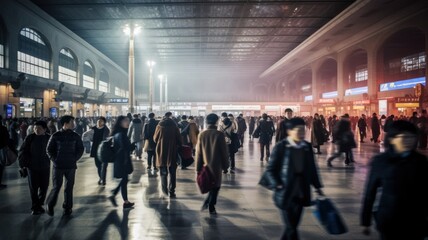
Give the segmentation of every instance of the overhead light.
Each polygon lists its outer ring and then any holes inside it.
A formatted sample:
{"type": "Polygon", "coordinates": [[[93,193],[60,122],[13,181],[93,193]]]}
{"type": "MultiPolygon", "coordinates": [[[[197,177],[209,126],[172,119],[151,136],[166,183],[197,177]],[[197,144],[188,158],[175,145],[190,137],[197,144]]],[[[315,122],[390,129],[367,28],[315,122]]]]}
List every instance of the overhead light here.
{"type": "Polygon", "coordinates": [[[131,31],[134,36],[139,34],[141,31],[141,26],[138,24],[134,24],[132,27],[128,24],[127,23],[123,29],[123,31],[126,35],[130,36],[131,35],[131,31]]]}

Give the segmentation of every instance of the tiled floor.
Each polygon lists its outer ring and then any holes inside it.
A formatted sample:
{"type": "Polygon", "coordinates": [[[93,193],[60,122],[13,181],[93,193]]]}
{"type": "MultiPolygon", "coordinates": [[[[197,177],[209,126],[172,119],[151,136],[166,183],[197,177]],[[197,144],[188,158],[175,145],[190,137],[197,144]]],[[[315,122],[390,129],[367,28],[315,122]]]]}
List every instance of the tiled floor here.
{"type": "MultiPolygon", "coordinates": [[[[237,155],[237,171],[235,175],[225,174],[217,205],[218,216],[211,216],[206,212],[199,212],[204,196],[199,193],[194,181],[195,175],[193,166],[188,170],[177,170],[177,199],[160,199],[159,194],[159,177],[157,173],[146,172],[146,161],[134,161],[135,170],[129,188],[129,199],[136,202],[135,209],[125,211],[120,207],[114,207],[107,201],[106,197],[117,182],[109,177],[107,187],[98,187],[94,160],[86,156],[79,161],[74,192],[74,211],[72,217],[62,217],[62,193],[60,196],[54,218],[47,215],[35,216],[30,215],[30,199],[27,180],[19,178],[18,169],[16,165],[7,168],[4,178],[8,188],[0,191],[0,239],[120,239],[224,239],[228,240],[237,239],[279,239],[284,228],[278,211],[273,204],[270,192],[256,184],[265,167],[260,163],[257,142],[247,142],[237,155]]],[[[322,147],[323,154],[318,157],[318,162],[326,195],[333,200],[345,219],[350,233],[334,236],[326,234],[313,217],[310,208],[306,208],[299,230],[301,238],[310,240],[325,239],[378,239],[377,233],[373,230],[371,236],[361,235],[362,229],[359,225],[359,217],[361,197],[368,168],[367,164],[371,156],[381,150],[380,146],[369,142],[358,146],[354,151],[357,164],[353,167],[345,167],[342,161],[333,162],[334,168],[330,169],[326,167],[325,159],[333,150],[332,144],[328,143],[322,147]]]]}

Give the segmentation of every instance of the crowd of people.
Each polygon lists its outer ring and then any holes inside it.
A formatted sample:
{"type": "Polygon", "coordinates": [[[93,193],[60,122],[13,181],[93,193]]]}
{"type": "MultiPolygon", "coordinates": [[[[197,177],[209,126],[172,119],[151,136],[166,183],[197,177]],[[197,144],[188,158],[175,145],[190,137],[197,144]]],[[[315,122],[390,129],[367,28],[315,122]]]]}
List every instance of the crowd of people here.
{"type": "MultiPolygon", "coordinates": [[[[63,214],[67,216],[72,214],[73,204],[73,192],[77,163],[85,152],[94,159],[99,185],[105,187],[108,164],[113,163],[113,177],[121,180],[107,199],[117,207],[116,195],[121,192],[124,209],[133,207],[134,203],[129,201],[127,191],[128,177],[133,171],[133,154],[135,162],[141,160],[143,153],[147,154],[147,171],[160,171],[161,193],[163,198],[176,198],[176,173],[178,166],[185,168],[184,148],[189,149],[197,174],[206,166],[213,176],[215,182],[200,210],[208,209],[210,214],[216,214],[216,204],[223,174],[235,174],[236,168],[235,155],[244,145],[244,137],[248,129],[250,142],[258,140],[260,148],[260,162],[267,162],[266,174],[262,176],[268,188],[274,190],[275,205],[281,209],[286,228],[282,239],[298,239],[297,228],[303,207],[311,204],[310,186],[315,187],[318,194],[323,196],[321,180],[315,163],[316,155],[321,154],[321,146],[330,141],[337,145],[336,152],[327,158],[326,165],[333,168],[332,161],[344,153],[346,166],[354,162],[352,149],[357,147],[357,139],[363,144],[368,137],[375,144],[384,144],[386,152],[373,158],[363,202],[362,225],[366,227],[371,225],[371,214],[378,187],[385,189],[378,205],[385,207],[374,216],[383,239],[394,239],[404,233],[413,233],[412,239],[422,239],[426,235],[428,210],[423,201],[428,201],[428,176],[428,163],[426,157],[415,150],[427,148],[428,119],[426,110],[422,111],[420,116],[415,112],[412,117],[378,116],[374,112],[369,118],[364,114],[358,117],[345,114],[339,117],[335,115],[325,117],[319,114],[308,117],[296,117],[289,107],[280,118],[263,114],[259,117],[245,117],[241,114],[236,117],[225,112],[218,116],[213,113],[205,117],[183,116],[174,117],[170,111],[160,118],[151,113],[147,117],[139,114],[106,118],[102,117],[78,118],[68,115],[63,116],[59,119],[0,119],[0,149],[6,147],[17,152],[21,174],[27,175],[32,203],[31,209],[33,216],[46,213],[52,217],[59,193],[65,178],[63,214]],[[411,206],[413,200],[426,211],[402,211],[411,206]],[[52,191],[47,195],[50,178],[52,178],[52,191]],[[409,219],[408,224],[400,224],[400,219],[409,219]],[[271,143],[275,144],[271,152],[271,143]]],[[[0,163],[0,189],[8,187],[1,182],[4,168],[0,163]]]]}

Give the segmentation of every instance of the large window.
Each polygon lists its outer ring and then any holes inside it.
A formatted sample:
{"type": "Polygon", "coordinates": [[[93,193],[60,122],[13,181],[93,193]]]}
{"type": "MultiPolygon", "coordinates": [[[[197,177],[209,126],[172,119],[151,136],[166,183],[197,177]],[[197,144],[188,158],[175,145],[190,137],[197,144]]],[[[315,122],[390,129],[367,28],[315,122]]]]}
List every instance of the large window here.
{"type": "Polygon", "coordinates": [[[115,88],[115,95],[126,98],[129,96],[129,91],[127,91],[123,89],[116,87],[115,88]]]}
{"type": "Polygon", "coordinates": [[[368,70],[366,66],[360,66],[359,68],[358,66],[355,72],[355,81],[358,82],[364,81],[368,80],[368,70]]]}
{"type": "Polygon", "coordinates": [[[50,68],[50,50],[45,41],[41,35],[35,31],[29,28],[23,28],[20,32],[18,40],[18,71],[45,78],[49,78],[50,68]]]}
{"type": "Polygon", "coordinates": [[[415,54],[401,58],[401,71],[404,72],[412,71],[426,68],[426,60],[425,62],[426,57],[425,52],[420,52],[422,53],[415,54]]]}
{"type": "Polygon", "coordinates": [[[109,76],[107,72],[103,69],[100,73],[99,86],[99,91],[105,92],[109,92],[109,76]]]}
{"type": "Polygon", "coordinates": [[[88,61],[85,61],[84,65],[83,76],[83,87],[85,87],[91,89],[95,89],[95,73],[93,65],[88,61]]]}
{"type": "Polygon", "coordinates": [[[59,81],[60,81],[75,85],[78,85],[77,76],[77,62],[72,52],[68,49],[61,49],[59,56],[59,64],[58,68],[59,76],[59,81]]]}

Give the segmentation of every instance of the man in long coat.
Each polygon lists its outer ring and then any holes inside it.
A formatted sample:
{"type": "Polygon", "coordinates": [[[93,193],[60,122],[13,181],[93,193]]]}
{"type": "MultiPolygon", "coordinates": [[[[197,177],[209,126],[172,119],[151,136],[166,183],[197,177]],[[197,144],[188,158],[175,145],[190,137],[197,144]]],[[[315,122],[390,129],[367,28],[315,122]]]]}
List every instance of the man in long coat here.
{"type": "Polygon", "coordinates": [[[169,196],[171,198],[175,198],[176,179],[177,159],[178,153],[178,149],[182,144],[181,136],[180,131],[175,122],[171,119],[172,113],[167,111],[164,118],[158,125],[154,134],[153,139],[156,144],[156,159],[157,165],[160,169],[162,191],[165,196],[169,196]],[[168,184],[168,175],[170,175],[170,180],[168,184]]]}

